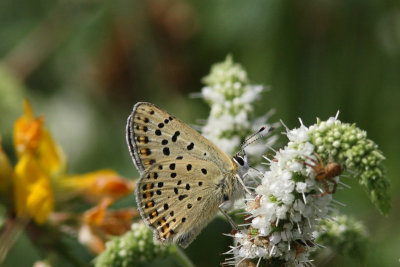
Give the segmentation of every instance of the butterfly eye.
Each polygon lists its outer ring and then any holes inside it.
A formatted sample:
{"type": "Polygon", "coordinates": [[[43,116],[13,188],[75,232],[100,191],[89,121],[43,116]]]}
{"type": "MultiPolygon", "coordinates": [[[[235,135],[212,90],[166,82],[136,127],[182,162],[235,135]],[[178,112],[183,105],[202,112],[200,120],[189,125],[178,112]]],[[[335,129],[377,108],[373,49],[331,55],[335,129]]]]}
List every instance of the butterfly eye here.
{"type": "Polygon", "coordinates": [[[240,156],[236,155],[235,157],[234,155],[234,159],[239,165],[244,166],[245,163],[243,158],[240,156]]]}

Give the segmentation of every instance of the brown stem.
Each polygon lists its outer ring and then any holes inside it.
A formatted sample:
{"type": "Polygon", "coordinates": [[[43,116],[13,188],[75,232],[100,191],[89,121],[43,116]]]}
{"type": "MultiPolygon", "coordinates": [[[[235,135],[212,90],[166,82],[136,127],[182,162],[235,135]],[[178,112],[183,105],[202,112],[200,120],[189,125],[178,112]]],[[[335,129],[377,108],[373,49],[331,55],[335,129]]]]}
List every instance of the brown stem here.
{"type": "Polygon", "coordinates": [[[7,221],[0,235],[0,265],[5,259],[9,251],[13,246],[26,227],[30,220],[29,219],[21,218],[17,218],[12,215],[7,216],[7,221]]]}

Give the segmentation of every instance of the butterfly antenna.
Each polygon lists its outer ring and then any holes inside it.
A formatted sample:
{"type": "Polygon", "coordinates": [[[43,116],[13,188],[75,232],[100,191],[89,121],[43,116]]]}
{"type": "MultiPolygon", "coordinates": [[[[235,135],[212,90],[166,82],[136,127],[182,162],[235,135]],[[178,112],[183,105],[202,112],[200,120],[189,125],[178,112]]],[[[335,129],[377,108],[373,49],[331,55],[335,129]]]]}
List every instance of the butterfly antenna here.
{"type": "Polygon", "coordinates": [[[266,126],[262,126],[264,127],[261,127],[258,131],[254,133],[249,136],[242,142],[241,147],[245,144],[252,138],[258,134],[263,131],[268,127],[266,126]]]}
{"type": "Polygon", "coordinates": [[[247,146],[255,142],[263,137],[276,128],[272,127],[262,126],[258,131],[246,138],[240,147],[241,147],[240,151],[236,154],[238,154],[242,153],[247,146]]]}

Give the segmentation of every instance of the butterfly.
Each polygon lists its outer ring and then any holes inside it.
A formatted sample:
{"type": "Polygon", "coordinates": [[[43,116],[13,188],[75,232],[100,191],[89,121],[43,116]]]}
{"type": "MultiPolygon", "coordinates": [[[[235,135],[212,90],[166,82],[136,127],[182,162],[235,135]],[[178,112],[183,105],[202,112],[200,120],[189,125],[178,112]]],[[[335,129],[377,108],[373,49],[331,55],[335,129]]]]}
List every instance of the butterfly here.
{"type": "Polygon", "coordinates": [[[224,204],[233,201],[242,195],[245,188],[242,178],[249,168],[246,156],[237,154],[231,158],[198,132],[167,112],[150,103],[138,102],[127,120],[126,135],[128,145],[133,161],[141,176],[136,185],[135,194],[138,207],[141,216],[148,227],[153,231],[154,239],[166,243],[176,243],[183,247],[187,247],[214,216],[219,210],[226,215],[222,208],[224,204]]]}

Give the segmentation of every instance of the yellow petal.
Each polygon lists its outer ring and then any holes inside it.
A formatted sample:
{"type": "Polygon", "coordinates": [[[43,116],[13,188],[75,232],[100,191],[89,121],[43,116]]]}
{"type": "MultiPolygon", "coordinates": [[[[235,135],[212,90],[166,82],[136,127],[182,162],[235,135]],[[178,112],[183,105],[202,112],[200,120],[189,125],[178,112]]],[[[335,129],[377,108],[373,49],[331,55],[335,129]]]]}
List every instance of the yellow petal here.
{"type": "Polygon", "coordinates": [[[66,172],[66,158],[60,146],[55,143],[50,134],[46,129],[42,129],[42,133],[38,148],[37,149],[37,155],[38,155],[37,159],[39,163],[46,172],[53,177],[66,172]]]}
{"type": "Polygon", "coordinates": [[[82,175],[72,176],[63,178],[60,182],[65,191],[72,191],[81,194],[89,200],[93,202],[97,202],[106,197],[108,197],[114,200],[122,197],[132,193],[134,189],[134,182],[130,180],[124,178],[118,175],[119,174],[112,170],[99,170],[82,175]]]}
{"type": "Polygon", "coordinates": [[[132,208],[116,210],[109,210],[108,207],[112,204],[112,200],[109,198],[105,198],[96,206],[86,211],[83,215],[82,221],[83,223],[79,231],[79,241],[90,249],[93,253],[98,254],[104,250],[105,244],[110,238],[112,236],[118,236],[122,235],[131,229],[132,221],[134,217],[138,217],[139,213],[136,209],[132,208]]]}
{"type": "Polygon", "coordinates": [[[37,223],[42,223],[53,210],[54,202],[53,192],[49,178],[38,163],[33,155],[29,153],[25,153],[19,160],[15,168],[14,183],[14,189],[17,217],[33,217],[37,223]]]}
{"type": "Polygon", "coordinates": [[[29,104],[26,100],[24,103],[26,109],[25,114],[17,119],[14,125],[14,146],[18,156],[20,156],[24,153],[28,151],[32,152],[36,150],[38,146],[41,137],[43,121],[42,117],[37,118],[33,118],[33,113],[29,104]]]}
{"type": "Polygon", "coordinates": [[[102,233],[103,236],[117,236],[123,234],[131,228],[133,218],[138,217],[139,213],[136,209],[130,208],[115,210],[107,209],[113,203],[109,198],[105,198],[96,206],[85,212],[83,216],[83,220],[85,224],[89,225],[92,229],[96,229],[98,234],[102,233]]]}
{"type": "Polygon", "coordinates": [[[93,225],[101,225],[104,219],[104,217],[106,213],[106,209],[111,205],[113,201],[109,198],[105,198],[96,206],[92,208],[84,213],[83,219],[86,224],[93,225]]]}
{"type": "Polygon", "coordinates": [[[24,101],[24,106],[25,114],[16,120],[14,127],[14,145],[18,157],[22,157],[26,153],[32,153],[36,158],[38,162],[46,173],[52,176],[65,172],[66,160],[62,150],[54,141],[48,131],[44,127],[44,121],[43,117],[35,118],[33,111],[28,101],[24,101]]]}
{"type": "Polygon", "coordinates": [[[39,224],[43,223],[47,219],[48,215],[53,211],[54,202],[53,204],[53,196],[50,183],[48,179],[41,179],[31,185],[29,189],[29,193],[26,201],[27,209],[31,217],[33,217],[35,221],[39,224]]]}

